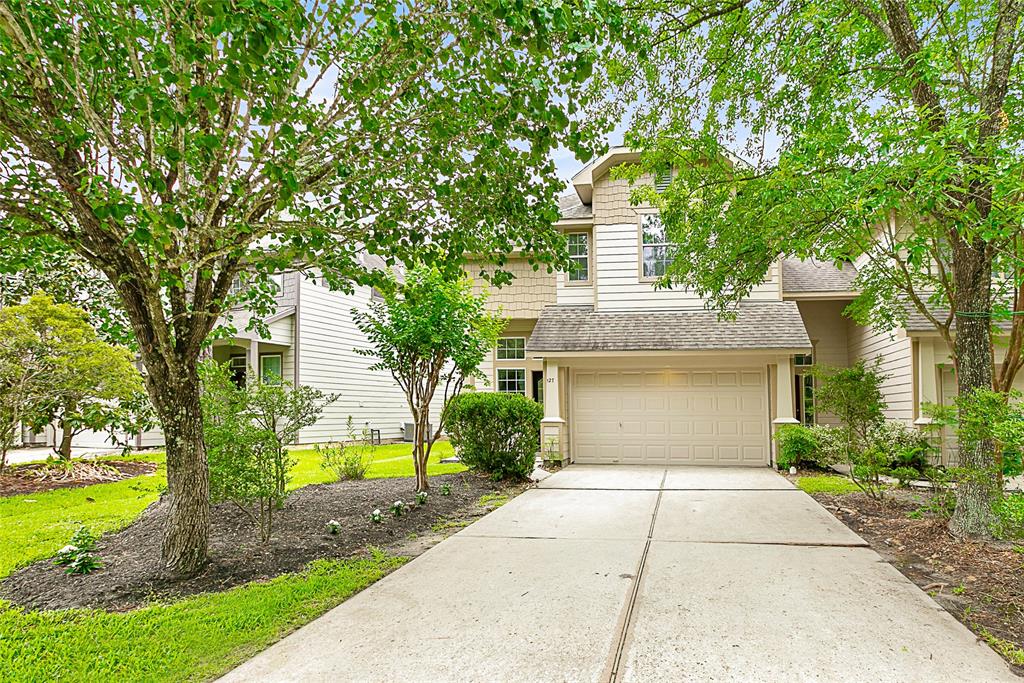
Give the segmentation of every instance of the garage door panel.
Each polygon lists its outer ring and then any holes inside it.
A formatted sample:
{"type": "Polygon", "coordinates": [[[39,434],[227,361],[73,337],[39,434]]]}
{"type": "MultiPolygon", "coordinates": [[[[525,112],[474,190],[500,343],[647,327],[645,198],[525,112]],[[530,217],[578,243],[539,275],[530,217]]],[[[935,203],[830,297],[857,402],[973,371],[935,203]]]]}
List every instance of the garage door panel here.
{"type": "Polygon", "coordinates": [[[572,378],[574,455],[579,462],[611,463],[743,465],[768,464],[768,435],[766,403],[766,379],[763,370],[672,370],[575,372],[572,378]]]}

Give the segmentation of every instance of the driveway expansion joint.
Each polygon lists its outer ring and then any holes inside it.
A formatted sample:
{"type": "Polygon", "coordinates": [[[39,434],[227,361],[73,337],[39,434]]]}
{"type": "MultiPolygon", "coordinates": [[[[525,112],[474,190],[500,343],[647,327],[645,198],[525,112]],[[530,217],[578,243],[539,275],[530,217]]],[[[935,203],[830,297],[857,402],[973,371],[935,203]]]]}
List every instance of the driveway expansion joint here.
{"type": "MultiPolygon", "coordinates": [[[[633,614],[638,597],[649,550],[652,542],[663,492],[660,486],[651,517],[651,521],[630,595],[614,655],[612,667],[609,678],[609,683],[615,683],[618,679],[621,662],[629,637],[633,614]]],[[[664,470],[660,484],[663,487],[669,470],[664,470]]]]}

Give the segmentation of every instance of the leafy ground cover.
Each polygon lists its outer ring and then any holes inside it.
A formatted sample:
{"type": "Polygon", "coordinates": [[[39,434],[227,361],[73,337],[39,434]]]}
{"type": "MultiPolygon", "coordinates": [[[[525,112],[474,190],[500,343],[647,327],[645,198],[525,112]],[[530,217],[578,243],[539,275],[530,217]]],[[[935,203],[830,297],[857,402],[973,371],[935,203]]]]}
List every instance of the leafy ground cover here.
{"type": "Polygon", "coordinates": [[[846,476],[822,474],[823,475],[803,476],[795,477],[795,483],[800,489],[809,494],[815,494],[819,493],[837,495],[856,493],[861,490],[846,476]]]}

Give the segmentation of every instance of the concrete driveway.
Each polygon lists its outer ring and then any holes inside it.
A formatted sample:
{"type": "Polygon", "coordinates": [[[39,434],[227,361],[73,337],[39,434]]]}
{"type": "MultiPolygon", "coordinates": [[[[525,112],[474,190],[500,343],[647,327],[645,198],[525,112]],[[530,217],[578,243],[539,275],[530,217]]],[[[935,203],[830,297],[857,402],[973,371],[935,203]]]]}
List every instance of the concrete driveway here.
{"type": "Polygon", "coordinates": [[[679,468],[574,465],[556,474],[228,674],[227,681],[683,681],[687,680],[944,681],[1018,681],[1000,658],[811,498],[769,469],[679,468]]]}

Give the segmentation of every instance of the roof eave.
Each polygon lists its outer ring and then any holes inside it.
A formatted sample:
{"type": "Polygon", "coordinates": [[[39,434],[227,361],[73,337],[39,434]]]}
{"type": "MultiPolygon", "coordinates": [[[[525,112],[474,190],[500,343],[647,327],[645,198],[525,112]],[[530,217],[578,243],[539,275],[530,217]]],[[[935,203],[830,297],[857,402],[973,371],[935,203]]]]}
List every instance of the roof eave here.
{"type": "Polygon", "coordinates": [[[623,146],[617,146],[611,148],[603,155],[592,161],[573,176],[571,181],[576,192],[583,204],[592,204],[594,182],[604,175],[611,167],[618,164],[639,161],[640,153],[623,146]]]}

